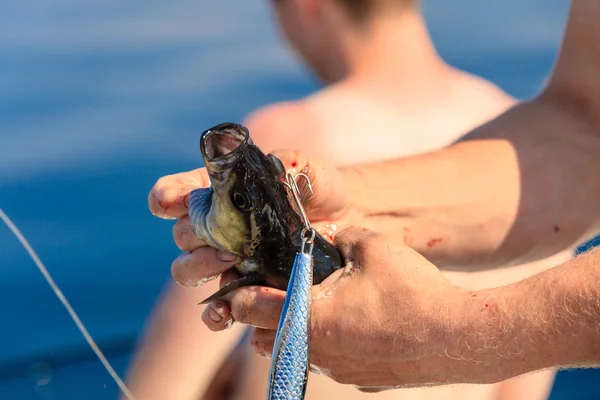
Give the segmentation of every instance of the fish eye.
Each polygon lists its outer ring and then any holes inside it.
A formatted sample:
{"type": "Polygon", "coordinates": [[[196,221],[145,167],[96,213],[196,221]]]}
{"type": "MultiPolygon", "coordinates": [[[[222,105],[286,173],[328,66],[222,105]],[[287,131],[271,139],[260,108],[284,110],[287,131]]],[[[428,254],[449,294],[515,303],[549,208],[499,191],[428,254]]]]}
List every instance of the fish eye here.
{"type": "Polygon", "coordinates": [[[238,208],[242,210],[246,210],[250,208],[251,207],[251,203],[249,199],[241,193],[237,192],[236,191],[233,195],[233,199],[235,204],[238,208]]]}

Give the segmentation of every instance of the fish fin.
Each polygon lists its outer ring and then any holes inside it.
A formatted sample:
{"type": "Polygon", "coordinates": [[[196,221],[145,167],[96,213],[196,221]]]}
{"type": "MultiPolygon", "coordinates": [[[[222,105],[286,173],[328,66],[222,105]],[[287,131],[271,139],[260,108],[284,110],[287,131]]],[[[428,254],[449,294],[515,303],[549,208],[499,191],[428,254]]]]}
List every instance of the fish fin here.
{"type": "Polygon", "coordinates": [[[254,285],[263,282],[263,277],[258,274],[249,274],[233,281],[229,283],[219,290],[198,304],[199,305],[203,304],[207,304],[213,301],[217,300],[231,292],[237,289],[242,287],[254,285]]]}

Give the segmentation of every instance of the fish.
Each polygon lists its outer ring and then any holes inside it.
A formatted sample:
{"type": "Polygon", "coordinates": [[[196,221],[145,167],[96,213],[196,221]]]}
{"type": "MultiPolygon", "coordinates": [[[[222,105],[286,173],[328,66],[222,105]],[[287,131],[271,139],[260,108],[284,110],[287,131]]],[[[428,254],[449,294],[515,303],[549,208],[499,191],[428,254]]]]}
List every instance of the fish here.
{"type": "MultiPolygon", "coordinates": [[[[205,304],[221,298],[239,287],[255,285],[271,287],[283,290],[287,288],[295,259],[302,246],[305,221],[294,205],[286,180],[286,171],[281,160],[271,154],[265,154],[251,139],[249,130],[239,123],[225,122],[205,130],[200,137],[200,150],[210,182],[210,187],[196,189],[189,193],[188,214],[191,227],[195,235],[212,247],[238,256],[242,261],[234,266],[240,276],[200,303],[205,304]]],[[[313,265],[313,284],[318,284],[334,272],[343,267],[342,256],[336,247],[316,231],[312,249],[313,265]]]]}

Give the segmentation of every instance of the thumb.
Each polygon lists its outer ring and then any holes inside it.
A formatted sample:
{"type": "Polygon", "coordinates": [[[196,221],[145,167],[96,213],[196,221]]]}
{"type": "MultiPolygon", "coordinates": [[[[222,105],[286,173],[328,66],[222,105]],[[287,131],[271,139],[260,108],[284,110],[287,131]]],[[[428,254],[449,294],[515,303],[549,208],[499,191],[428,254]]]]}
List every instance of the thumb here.
{"type": "Polygon", "coordinates": [[[335,237],[334,244],[340,252],[346,264],[351,263],[357,267],[362,267],[369,261],[372,256],[376,254],[380,255],[383,251],[382,245],[386,247],[386,241],[383,235],[375,231],[366,228],[358,227],[350,227],[339,232],[335,237]]]}
{"type": "Polygon", "coordinates": [[[306,180],[301,178],[297,180],[300,195],[303,206],[308,216],[311,221],[328,220],[335,220],[342,216],[347,210],[349,206],[342,175],[333,165],[323,160],[308,157],[296,151],[288,150],[277,150],[271,153],[281,160],[287,172],[293,175],[301,173],[305,174],[309,179],[312,189],[312,193],[306,180]]]}

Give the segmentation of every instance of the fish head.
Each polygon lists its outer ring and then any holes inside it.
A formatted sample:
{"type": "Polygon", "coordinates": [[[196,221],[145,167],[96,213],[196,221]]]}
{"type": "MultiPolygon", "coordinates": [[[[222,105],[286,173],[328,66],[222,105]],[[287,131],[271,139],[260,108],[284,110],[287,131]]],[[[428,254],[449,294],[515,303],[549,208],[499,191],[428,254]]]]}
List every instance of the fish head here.
{"type": "Polygon", "coordinates": [[[255,258],[262,244],[271,241],[284,240],[289,231],[288,221],[293,214],[289,207],[288,196],[285,184],[285,169],[281,161],[271,155],[266,155],[250,140],[248,129],[237,123],[223,123],[207,130],[201,135],[200,149],[210,181],[210,189],[200,189],[190,194],[189,209],[190,221],[196,235],[212,246],[232,253],[244,258],[255,258]]]}

